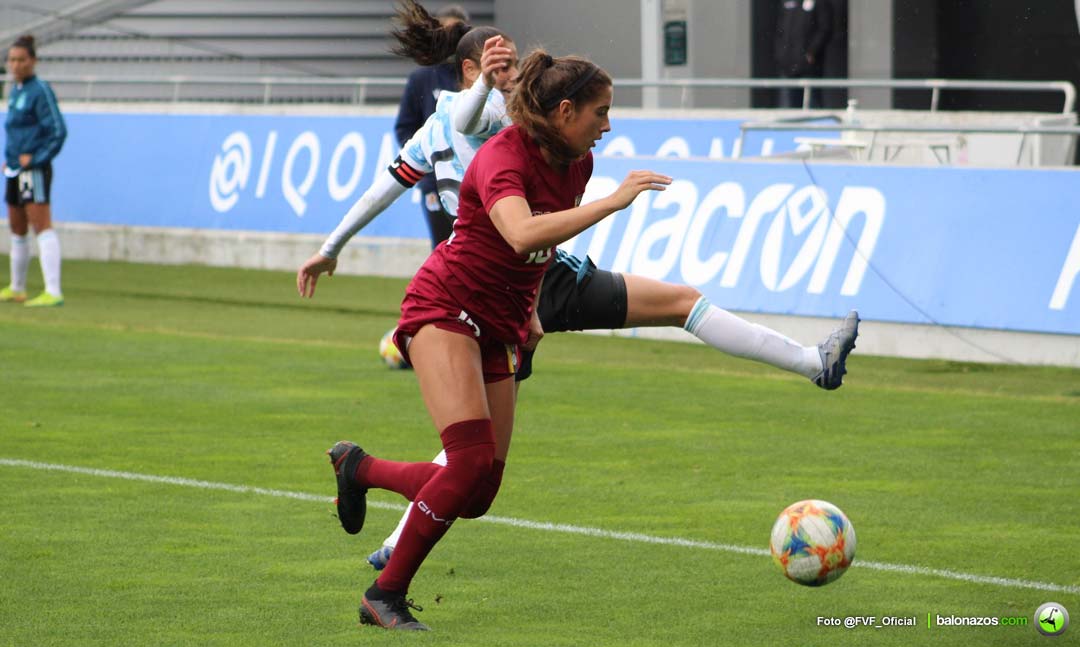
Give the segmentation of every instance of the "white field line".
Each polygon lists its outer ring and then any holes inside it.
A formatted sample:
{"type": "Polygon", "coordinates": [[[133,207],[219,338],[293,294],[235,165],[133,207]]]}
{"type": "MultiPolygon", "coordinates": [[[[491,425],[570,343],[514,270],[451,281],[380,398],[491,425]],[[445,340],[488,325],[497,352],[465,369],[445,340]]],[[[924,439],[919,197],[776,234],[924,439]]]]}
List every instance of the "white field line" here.
{"type": "MultiPolygon", "coordinates": [[[[333,502],[333,497],[312,494],[174,477],[152,475],[4,458],[0,458],[0,466],[16,467],[72,473],[90,476],[121,479],[275,497],[326,503],[333,502]]],[[[477,521],[534,530],[632,542],[691,548],[758,556],[769,556],[770,552],[766,549],[672,537],[662,537],[630,532],[613,531],[575,525],[551,523],[487,515],[477,521]]],[[[929,576],[978,584],[1076,594],[1080,594],[1080,586],[1057,584],[1010,578],[978,575],[943,569],[859,560],[853,566],[875,570],[929,576]]],[[[367,505],[372,508],[403,511],[406,506],[369,500],[367,505]]]]}

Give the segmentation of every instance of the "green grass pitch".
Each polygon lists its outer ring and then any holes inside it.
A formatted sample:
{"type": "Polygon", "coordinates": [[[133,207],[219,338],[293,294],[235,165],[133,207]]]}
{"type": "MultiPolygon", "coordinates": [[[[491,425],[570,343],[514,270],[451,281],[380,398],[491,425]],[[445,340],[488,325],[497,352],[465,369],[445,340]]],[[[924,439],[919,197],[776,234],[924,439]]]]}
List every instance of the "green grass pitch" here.
{"type": "MultiPolygon", "coordinates": [[[[1017,627],[927,627],[927,614],[1029,618],[1047,600],[1061,603],[1080,621],[1080,371],[852,356],[845,388],[826,394],[802,379],[694,345],[580,335],[549,335],[541,344],[534,377],[523,386],[506,480],[490,514],[534,526],[461,520],[434,551],[410,591],[433,633],[403,636],[356,625],[358,597],[374,577],[364,558],[392,528],[400,513],[384,506],[372,509],[362,535],[345,536],[332,512],[333,478],[323,451],[343,437],[389,459],[428,460],[440,449],[411,374],[385,369],[375,352],[380,336],[394,324],[404,280],[324,276],[313,302],[297,298],[291,273],[66,261],[64,307],[37,311],[6,304],[0,314],[0,645],[665,645],[976,645],[1080,644],[1080,624],[1053,641],[1039,636],[1032,623],[1017,627]],[[767,550],[770,526],[784,506],[804,498],[828,499],[846,511],[858,533],[856,564],[840,580],[818,590],[786,582],[768,557],[736,549],[767,550]],[[915,616],[916,627],[877,628],[818,627],[818,616],[915,616]],[[313,495],[299,498],[197,485],[193,480],[313,495]],[[644,537],[559,532],[542,523],[564,524],[644,537]],[[87,468],[83,473],[42,469],[41,464],[87,468]],[[112,472],[146,475],[150,480],[118,479],[112,472]],[[686,545],[651,543],[646,538],[686,540],[686,545]]],[[[377,505],[402,503],[380,491],[370,498],[377,505]]]]}

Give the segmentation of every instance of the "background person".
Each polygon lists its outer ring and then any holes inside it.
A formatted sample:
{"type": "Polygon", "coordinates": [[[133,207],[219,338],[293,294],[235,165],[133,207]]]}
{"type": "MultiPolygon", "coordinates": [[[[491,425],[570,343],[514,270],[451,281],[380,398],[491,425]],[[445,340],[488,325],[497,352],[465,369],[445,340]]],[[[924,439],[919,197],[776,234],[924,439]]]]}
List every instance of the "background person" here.
{"type": "Polygon", "coordinates": [[[50,197],[53,171],[51,161],[60,151],[68,133],[51,87],[35,75],[36,55],[33,35],[23,35],[8,49],[7,68],[13,79],[5,124],[6,133],[4,171],[6,182],[5,198],[8,205],[8,219],[11,232],[10,285],[0,291],[0,302],[24,302],[27,307],[59,306],[63,304],[61,285],[61,255],[59,241],[51,222],[50,197]],[[44,292],[27,302],[26,281],[30,258],[27,238],[29,226],[33,227],[38,242],[40,263],[45,285],[44,292]]]}
{"type": "MultiPolygon", "coordinates": [[[[774,55],[779,75],[783,78],[822,78],[824,69],[823,56],[828,42],[832,35],[833,19],[832,9],[829,0],[781,0],[774,42],[774,55]]],[[[779,108],[799,108],[803,106],[803,92],[801,88],[779,88],[779,108]]],[[[811,90],[810,107],[817,108],[822,106],[822,95],[820,87],[811,90]]]]}
{"type": "MultiPolygon", "coordinates": [[[[454,62],[444,59],[433,60],[429,59],[422,62],[423,66],[409,74],[393,130],[399,146],[403,146],[423,125],[429,116],[434,113],[438,98],[443,91],[458,91],[459,81],[454,62]]],[[[421,208],[428,227],[432,248],[449,236],[453,225],[453,218],[443,209],[438,197],[434,175],[427,175],[416,185],[421,193],[421,208]]],[[[453,33],[457,42],[470,28],[467,24],[470,15],[459,5],[449,5],[433,14],[442,26],[453,33]]],[[[409,0],[400,5],[398,12],[398,26],[392,33],[399,40],[408,36],[409,25],[416,22],[416,3],[409,0]]],[[[412,56],[404,53],[401,46],[395,46],[392,51],[398,55],[412,56]]]]}

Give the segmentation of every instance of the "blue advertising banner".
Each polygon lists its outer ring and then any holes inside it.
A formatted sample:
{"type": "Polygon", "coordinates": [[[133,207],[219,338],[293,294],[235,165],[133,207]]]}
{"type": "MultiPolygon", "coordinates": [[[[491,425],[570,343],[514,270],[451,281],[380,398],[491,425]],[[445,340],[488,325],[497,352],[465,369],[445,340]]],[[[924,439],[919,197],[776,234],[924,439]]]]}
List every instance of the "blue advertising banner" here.
{"type": "Polygon", "coordinates": [[[590,255],[601,267],[694,286],[714,302],[732,310],[795,315],[841,316],[854,307],[873,320],[1080,334],[1080,295],[1072,295],[1080,267],[1080,176],[1073,170],[1011,170],[877,167],[776,162],[739,162],[600,158],[583,202],[611,193],[628,171],[646,166],[676,178],[665,192],[643,194],[631,208],[607,219],[563,246],[570,252],[590,255]]]}
{"type": "MultiPolygon", "coordinates": [[[[60,219],[94,223],[286,232],[323,233],[332,230],[346,210],[369,186],[375,174],[388,166],[398,152],[391,117],[354,116],[172,115],[137,113],[66,113],[69,137],[56,163],[58,173],[53,199],[60,219]]],[[[739,121],[623,119],[618,137],[609,137],[602,152],[620,155],[696,156],[718,158],[730,156],[739,134],[739,121]]],[[[428,237],[419,209],[419,195],[409,195],[363,231],[365,236],[428,237]]],[[[755,133],[745,146],[755,154],[794,150],[796,132],[771,135],[755,133]]]]}
{"type": "MultiPolygon", "coordinates": [[[[717,304],[739,311],[834,317],[856,306],[869,319],[1059,333],[1080,334],[1080,288],[1074,289],[1080,269],[1080,177],[1073,170],[992,170],[727,161],[738,132],[738,121],[623,119],[603,141],[586,199],[611,193],[631,168],[654,168],[677,179],[666,192],[645,194],[630,209],[611,217],[564,246],[576,253],[590,255],[602,267],[695,286],[717,304]]],[[[327,234],[397,152],[390,117],[349,117],[68,113],[69,139],[57,161],[53,203],[57,220],[108,224],[327,234]]],[[[417,199],[409,194],[363,230],[364,236],[427,238],[417,199]]],[[[748,139],[746,155],[794,149],[793,132],[779,138],[748,139]]]]}

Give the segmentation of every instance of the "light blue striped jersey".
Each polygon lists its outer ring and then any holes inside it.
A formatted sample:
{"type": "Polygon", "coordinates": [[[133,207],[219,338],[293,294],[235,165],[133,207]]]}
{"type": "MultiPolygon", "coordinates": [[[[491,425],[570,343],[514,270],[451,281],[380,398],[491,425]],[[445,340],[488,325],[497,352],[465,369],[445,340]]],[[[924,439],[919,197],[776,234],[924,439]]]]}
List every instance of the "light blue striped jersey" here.
{"type": "Polygon", "coordinates": [[[401,157],[411,166],[422,172],[435,174],[438,193],[445,210],[453,217],[457,217],[458,195],[465,171],[481,145],[511,123],[507,113],[504,97],[500,91],[494,90],[488,94],[480,123],[483,129],[479,135],[465,135],[455,130],[452,120],[453,103],[461,93],[457,92],[442,92],[438,100],[435,111],[424,124],[403,147],[401,157]]]}

